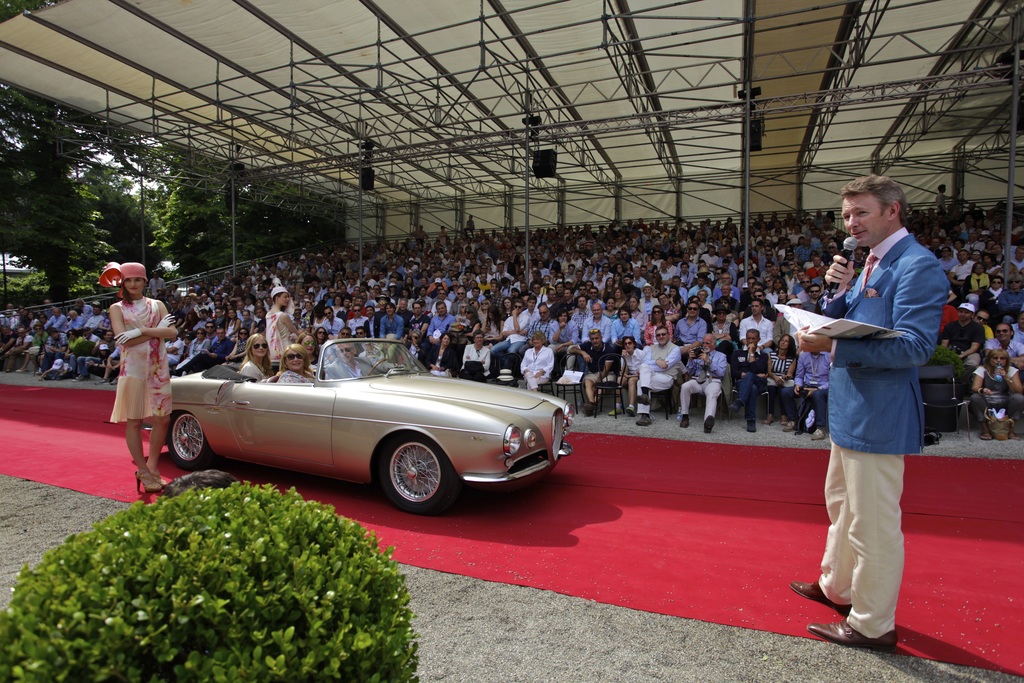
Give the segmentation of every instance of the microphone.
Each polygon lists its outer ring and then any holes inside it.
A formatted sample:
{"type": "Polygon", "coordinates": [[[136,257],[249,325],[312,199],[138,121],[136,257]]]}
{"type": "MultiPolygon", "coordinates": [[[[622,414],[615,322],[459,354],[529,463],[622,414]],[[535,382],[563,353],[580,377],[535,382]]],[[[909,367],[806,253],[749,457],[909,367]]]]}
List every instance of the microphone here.
{"type": "MultiPolygon", "coordinates": [[[[858,240],[852,236],[848,236],[843,243],[843,248],[841,252],[841,256],[846,259],[848,266],[852,268],[854,263],[854,254],[859,245],[858,240]]],[[[829,285],[828,294],[830,299],[834,297],[839,288],[839,282],[834,282],[829,285]]]]}

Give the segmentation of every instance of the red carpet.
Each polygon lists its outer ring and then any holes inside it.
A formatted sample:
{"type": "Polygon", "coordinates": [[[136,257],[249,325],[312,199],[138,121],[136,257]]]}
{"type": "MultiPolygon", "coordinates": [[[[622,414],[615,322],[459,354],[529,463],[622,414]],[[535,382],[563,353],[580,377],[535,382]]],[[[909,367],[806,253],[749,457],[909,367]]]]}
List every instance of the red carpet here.
{"type": "MultiPolygon", "coordinates": [[[[831,620],[831,612],[790,592],[788,581],[815,579],[827,522],[821,494],[827,457],[824,451],[772,449],[579,434],[571,436],[577,452],[541,485],[507,496],[470,491],[442,518],[421,518],[394,511],[376,489],[235,463],[226,466],[240,478],[298,488],[307,497],[324,501],[377,532],[383,543],[396,546],[394,558],[402,563],[500,582],[534,587],[642,610],[804,637],[807,622],[831,620]]],[[[1024,675],[1024,592],[1020,589],[1024,555],[1024,462],[922,457],[907,458],[904,516],[907,562],[898,615],[901,653],[1024,675]]],[[[0,391],[0,425],[8,443],[0,462],[0,473],[124,501],[138,500],[121,426],[107,424],[113,393],[5,386],[0,391]]],[[[165,462],[164,475],[179,474],[165,462]]]]}

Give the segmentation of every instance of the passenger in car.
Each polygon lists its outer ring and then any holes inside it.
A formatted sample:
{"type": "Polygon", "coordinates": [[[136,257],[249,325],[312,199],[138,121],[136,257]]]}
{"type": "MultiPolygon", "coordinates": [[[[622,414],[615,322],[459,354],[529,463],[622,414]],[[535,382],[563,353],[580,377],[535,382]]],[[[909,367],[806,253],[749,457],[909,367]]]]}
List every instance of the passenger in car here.
{"type": "Polygon", "coordinates": [[[258,381],[264,381],[273,374],[269,353],[268,342],[262,334],[254,334],[249,337],[246,346],[244,360],[239,372],[258,381]]]}
{"type": "Polygon", "coordinates": [[[268,381],[279,383],[313,383],[314,374],[311,368],[309,355],[305,348],[298,344],[292,343],[285,348],[280,371],[268,381]]]}

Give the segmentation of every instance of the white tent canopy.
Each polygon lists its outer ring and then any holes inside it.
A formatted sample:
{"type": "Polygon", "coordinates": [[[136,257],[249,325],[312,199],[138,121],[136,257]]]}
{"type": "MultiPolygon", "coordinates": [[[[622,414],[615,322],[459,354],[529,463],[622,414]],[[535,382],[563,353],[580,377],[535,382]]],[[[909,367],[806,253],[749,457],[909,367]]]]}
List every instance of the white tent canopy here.
{"type": "Polygon", "coordinates": [[[469,213],[480,228],[523,225],[528,148],[557,151],[557,177],[530,180],[530,224],[599,222],[636,217],[739,215],[744,205],[744,171],[749,172],[749,209],[754,212],[834,206],[837,187],[850,177],[872,171],[891,173],[905,184],[912,202],[929,199],[940,182],[967,199],[990,202],[1006,198],[1013,68],[1006,59],[1021,38],[1021,0],[871,0],[810,4],[796,0],[696,0],[664,3],[597,0],[408,2],[404,0],[72,0],[0,23],[0,81],[203,158],[219,160],[213,184],[231,177],[252,188],[285,179],[321,201],[352,208],[364,165],[375,171],[374,191],[364,194],[371,232],[393,236],[417,224],[459,226],[469,213]],[[764,122],[763,149],[751,153],[745,169],[744,134],[747,92],[755,93],[753,117],[764,122]],[[540,117],[527,133],[526,116],[540,117]]]}

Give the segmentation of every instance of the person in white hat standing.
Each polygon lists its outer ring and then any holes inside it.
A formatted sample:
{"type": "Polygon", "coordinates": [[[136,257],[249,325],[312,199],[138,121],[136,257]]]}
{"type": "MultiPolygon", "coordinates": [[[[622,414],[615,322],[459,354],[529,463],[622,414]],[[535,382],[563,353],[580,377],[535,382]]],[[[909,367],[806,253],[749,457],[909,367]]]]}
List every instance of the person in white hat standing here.
{"type": "Polygon", "coordinates": [[[266,317],[266,337],[268,342],[270,359],[273,367],[278,367],[288,345],[296,341],[298,336],[298,331],[292,318],[294,310],[294,304],[289,293],[285,287],[278,285],[271,290],[270,297],[271,305],[266,317]]]}

